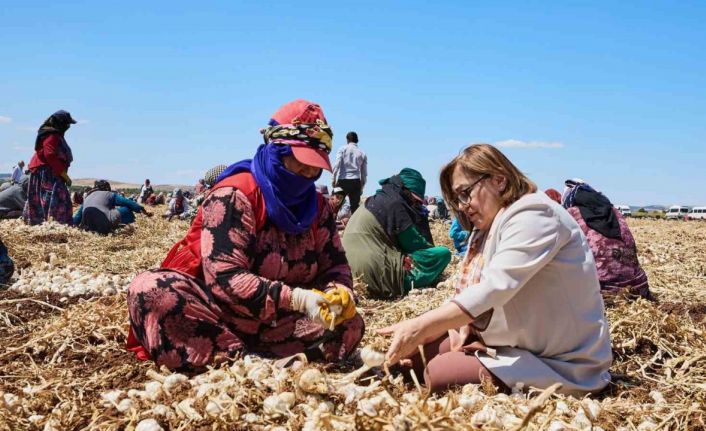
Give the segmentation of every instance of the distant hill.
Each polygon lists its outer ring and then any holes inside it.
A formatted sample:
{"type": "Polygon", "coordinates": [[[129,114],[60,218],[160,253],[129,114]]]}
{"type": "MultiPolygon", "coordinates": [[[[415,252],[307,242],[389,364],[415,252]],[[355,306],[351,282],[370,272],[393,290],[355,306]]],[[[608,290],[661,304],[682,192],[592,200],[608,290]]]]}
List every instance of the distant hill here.
{"type": "Polygon", "coordinates": [[[0,180],[4,180],[11,177],[11,173],[0,173],[0,180]]]}
{"type": "MultiPolygon", "coordinates": [[[[193,191],[194,187],[180,184],[152,184],[153,189],[156,191],[172,192],[175,188],[180,188],[184,191],[193,191]]],[[[107,179],[113,190],[128,189],[137,189],[141,188],[142,184],[131,183],[127,183],[120,181],[107,179]]],[[[80,187],[92,187],[97,179],[95,178],[80,178],[72,180],[72,185],[80,187]]]]}

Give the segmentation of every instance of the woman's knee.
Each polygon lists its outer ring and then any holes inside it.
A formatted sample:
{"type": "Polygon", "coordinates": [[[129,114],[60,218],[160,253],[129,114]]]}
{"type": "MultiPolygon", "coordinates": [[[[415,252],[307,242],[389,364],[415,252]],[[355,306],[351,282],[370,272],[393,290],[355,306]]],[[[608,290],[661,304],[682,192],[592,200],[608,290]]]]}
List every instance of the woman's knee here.
{"type": "Polygon", "coordinates": [[[470,383],[480,383],[484,378],[493,377],[485,368],[475,356],[468,355],[463,352],[450,352],[441,354],[429,362],[424,372],[424,377],[425,383],[432,393],[444,391],[455,386],[461,386],[470,383]]]}

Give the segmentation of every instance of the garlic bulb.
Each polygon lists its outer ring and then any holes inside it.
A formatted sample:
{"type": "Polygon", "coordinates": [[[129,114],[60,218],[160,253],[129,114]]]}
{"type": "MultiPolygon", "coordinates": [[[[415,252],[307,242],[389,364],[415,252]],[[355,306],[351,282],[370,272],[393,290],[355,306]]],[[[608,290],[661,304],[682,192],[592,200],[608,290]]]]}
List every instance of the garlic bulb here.
{"type": "Polygon", "coordinates": [[[363,362],[363,366],[352,372],[342,379],[342,382],[353,382],[355,381],[372,368],[382,366],[385,360],[385,355],[368,347],[365,347],[360,350],[360,356],[363,362]]]}
{"type": "Polygon", "coordinates": [[[561,400],[556,403],[555,409],[557,414],[560,415],[564,415],[569,416],[572,412],[567,403],[562,400],[561,400]]]}
{"type": "Polygon", "coordinates": [[[638,425],[637,430],[640,431],[653,431],[657,429],[657,424],[655,424],[651,419],[647,419],[638,425]]]}
{"type": "Polygon", "coordinates": [[[125,398],[118,403],[117,407],[116,407],[119,412],[124,413],[131,409],[134,405],[132,400],[128,398],[125,398]]]}
{"type": "Polygon", "coordinates": [[[473,427],[480,428],[486,427],[491,428],[502,428],[502,422],[498,419],[496,411],[487,404],[483,409],[473,415],[471,419],[471,423],[473,427]]]}
{"type": "Polygon", "coordinates": [[[263,405],[263,410],[266,415],[274,417],[281,416],[287,416],[291,414],[290,408],[294,405],[295,397],[293,393],[289,392],[285,392],[280,394],[271,395],[264,400],[263,405]]]}
{"type": "Polygon", "coordinates": [[[592,426],[592,423],[586,415],[585,411],[583,409],[579,409],[576,414],[571,423],[571,426],[582,431],[585,430],[590,430],[592,426]]]}
{"type": "Polygon", "coordinates": [[[139,422],[134,431],[163,431],[163,429],[155,419],[145,419],[139,422]]]}
{"type": "Polygon", "coordinates": [[[592,422],[595,422],[598,418],[602,410],[601,406],[599,402],[595,400],[587,398],[582,401],[582,405],[588,413],[588,417],[590,418],[592,422]]]}
{"type": "Polygon", "coordinates": [[[666,400],[661,392],[654,390],[649,393],[649,394],[652,399],[654,403],[659,405],[668,403],[666,401],[666,400]]]}
{"type": "Polygon", "coordinates": [[[308,368],[299,376],[298,385],[300,389],[307,393],[322,394],[328,393],[328,386],[325,378],[321,371],[315,368],[308,368]]]}
{"type": "Polygon", "coordinates": [[[553,420],[550,424],[547,430],[548,431],[564,431],[568,429],[567,424],[559,420],[553,420]]]}

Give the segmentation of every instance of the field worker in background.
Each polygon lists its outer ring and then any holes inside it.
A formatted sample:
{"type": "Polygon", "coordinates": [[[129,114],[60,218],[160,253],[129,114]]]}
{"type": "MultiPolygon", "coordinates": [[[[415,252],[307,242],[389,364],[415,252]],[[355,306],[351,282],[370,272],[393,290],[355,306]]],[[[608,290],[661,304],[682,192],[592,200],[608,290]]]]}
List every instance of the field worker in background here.
{"type": "Polygon", "coordinates": [[[453,240],[454,246],[457,255],[465,255],[468,247],[468,240],[470,235],[469,231],[464,229],[461,224],[458,218],[454,218],[451,224],[449,232],[449,237],[453,240]]]}
{"type": "Polygon", "coordinates": [[[11,183],[14,184],[19,183],[23,175],[23,171],[25,164],[25,162],[21,160],[18,163],[13,169],[12,175],[11,178],[11,183]]]}
{"type": "Polygon", "coordinates": [[[431,286],[449,263],[451,259],[451,251],[445,247],[435,247],[431,234],[426,209],[423,203],[426,182],[418,171],[405,167],[398,174],[386,179],[380,180],[381,189],[366,200],[365,205],[351,216],[343,236],[343,244],[354,275],[361,276],[368,286],[368,293],[373,297],[390,298],[404,296],[413,288],[419,288],[431,286]]]}
{"type": "Polygon", "coordinates": [[[65,133],[75,121],[68,112],[61,110],[51,115],[40,127],[35,142],[35,152],[29,164],[30,176],[27,195],[27,199],[23,214],[24,221],[31,225],[41,224],[45,221],[52,220],[64,224],[70,224],[72,219],[72,207],[70,194],[68,189],[71,185],[71,180],[68,175],[68,170],[73,160],[72,152],[64,137],[65,133]]]}
{"type": "Polygon", "coordinates": [[[351,211],[355,212],[359,206],[361,195],[367,179],[367,157],[365,153],[358,148],[358,137],[357,133],[352,131],[346,135],[347,145],[338,150],[335,163],[333,170],[333,187],[340,187],[349,199],[350,203],[351,211]]]}
{"type": "Polygon", "coordinates": [[[9,288],[10,280],[14,272],[14,264],[10,257],[7,248],[0,238],[0,290],[5,290],[8,286],[9,288]]]}
{"type": "Polygon", "coordinates": [[[22,214],[23,209],[26,203],[29,180],[29,176],[25,175],[22,175],[19,181],[4,190],[0,191],[0,219],[5,218],[19,218],[22,214]]]}
{"type": "Polygon", "coordinates": [[[202,193],[206,190],[205,180],[202,178],[198,180],[198,181],[194,188],[194,191],[195,195],[198,195],[202,193]]]}
{"type": "Polygon", "coordinates": [[[642,297],[646,299],[652,299],[646,274],[639,264],[636,244],[627,223],[618,209],[614,208],[608,198],[581,179],[570,179],[565,182],[565,189],[562,199],[562,204],[577,222],[587,239],[594,257],[602,292],[605,295],[623,295],[629,297],[642,297]]]}
{"type": "Polygon", "coordinates": [[[345,191],[339,187],[335,187],[333,190],[329,200],[336,215],[336,220],[339,231],[340,230],[344,229],[348,222],[351,216],[351,208],[347,200],[345,191]]]}
{"type": "Polygon", "coordinates": [[[206,186],[210,189],[215,183],[218,178],[227,168],[227,165],[219,164],[208,170],[204,176],[204,181],[206,186]]]}
{"type": "Polygon", "coordinates": [[[303,352],[309,360],[342,361],[356,348],[363,336],[364,324],[356,310],[350,270],[337,233],[334,213],[314,185],[324,169],[331,170],[328,157],[331,147],[332,133],[319,105],[299,99],[281,107],[262,131],[265,143],[258,147],[254,159],[237,162],[224,171],[208,195],[185,238],[174,247],[162,264],[162,269],[143,272],[134,279],[128,289],[130,324],[129,348],[142,359],[153,358],[157,364],[174,369],[198,369],[247,352],[282,358],[303,352]],[[340,307],[338,314],[332,314],[332,305],[340,307]]]}
{"type": "Polygon", "coordinates": [[[195,189],[196,195],[190,201],[188,218],[193,221],[196,216],[201,205],[205,199],[210,188],[221,173],[226,169],[225,165],[217,165],[216,167],[209,169],[199,183],[203,186],[199,190],[198,185],[195,189]],[[210,186],[207,182],[206,178],[210,179],[210,186]],[[222,166],[224,169],[218,169],[222,166]]]}
{"type": "Polygon", "coordinates": [[[147,200],[154,192],[149,179],[145,179],[144,183],[141,187],[139,195],[138,202],[142,204],[145,204],[147,200]]]}
{"type": "Polygon", "coordinates": [[[468,251],[462,262],[454,296],[438,308],[378,331],[393,337],[386,358],[392,364],[400,362],[400,368],[414,367],[415,373],[423,373],[427,387],[432,392],[443,391],[450,387],[481,383],[482,378],[489,379],[502,388],[514,388],[519,381],[528,387],[544,389],[555,383],[562,383],[559,392],[579,397],[601,391],[610,381],[609,369],[612,359],[609,329],[591,252],[578,226],[571,216],[543,193],[498,150],[488,144],[476,144],[468,147],[441,170],[440,178],[442,193],[465,229],[472,229],[468,251]],[[419,345],[424,345],[424,363],[418,349],[419,345]]]}
{"type": "Polygon", "coordinates": [[[561,205],[562,194],[555,189],[551,188],[550,188],[546,190],[545,189],[545,194],[551,199],[557,203],[561,205]]]}
{"type": "Polygon", "coordinates": [[[79,208],[73,218],[73,224],[86,230],[102,234],[107,234],[115,229],[121,224],[132,224],[135,220],[135,213],[143,213],[149,217],[153,216],[135,201],[128,199],[117,193],[111,191],[111,187],[108,181],[104,180],[97,180],[94,185],[93,189],[89,191],[83,203],[79,208]]]}
{"type": "Polygon", "coordinates": [[[175,216],[181,219],[185,219],[189,217],[189,201],[184,195],[184,194],[180,188],[176,188],[172,194],[172,197],[169,203],[169,206],[167,210],[162,216],[170,220],[175,216]]]}

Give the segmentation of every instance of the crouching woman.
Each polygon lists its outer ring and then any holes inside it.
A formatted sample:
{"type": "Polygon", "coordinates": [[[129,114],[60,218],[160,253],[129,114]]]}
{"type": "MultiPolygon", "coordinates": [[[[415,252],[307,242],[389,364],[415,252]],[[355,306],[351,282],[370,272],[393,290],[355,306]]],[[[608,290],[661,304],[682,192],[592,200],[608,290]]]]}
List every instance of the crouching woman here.
{"type": "Polygon", "coordinates": [[[199,209],[186,237],[173,248],[159,269],[140,273],[129,286],[128,299],[131,331],[127,346],[143,359],[151,357],[156,363],[174,369],[197,368],[232,357],[241,352],[249,352],[271,357],[285,357],[304,352],[309,360],[339,361],[348,356],[357,346],[363,336],[364,324],[357,312],[352,291],[352,277],[336,227],[335,214],[314,187],[323,169],[331,170],[329,158],[332,134],[319,105],[298,100],[285,105],[275,113],[264,133],[265,143],[258,148],[254,158],[236,163],[222,173],[199,209]]]}
{"type": "Polygon", "coordinates": [[[513,387],[517,382],[543,389],[558,381],[563,384],[560,392],[577,395],[599,391],[608,384],[612,356],[608,328],[593,256],[579,226],[571,216],[543,193],[498,150],[490,145],[471,145],[442,169],[440,180],[444,197],[465,228],[471,231],[468,250],[462,263],[461,275],[454,297],[442,306],[417,317],[382,329],[380,333],[392,335],[392,342],[387,355],[389,362],[417,368],[432,391],[437,392],[452,386],[480,382],[482,378],[492,379],[499,386],[513,387]],[[415,354],[418,345],[423,345],[428,365],[424,368],[419,354],[415,354]]]}

